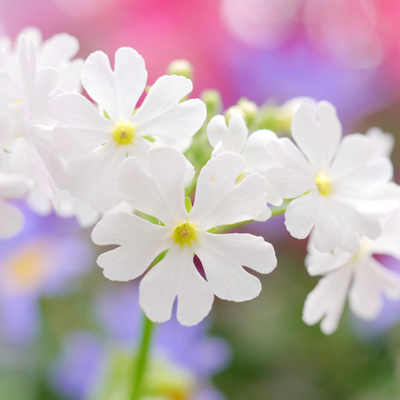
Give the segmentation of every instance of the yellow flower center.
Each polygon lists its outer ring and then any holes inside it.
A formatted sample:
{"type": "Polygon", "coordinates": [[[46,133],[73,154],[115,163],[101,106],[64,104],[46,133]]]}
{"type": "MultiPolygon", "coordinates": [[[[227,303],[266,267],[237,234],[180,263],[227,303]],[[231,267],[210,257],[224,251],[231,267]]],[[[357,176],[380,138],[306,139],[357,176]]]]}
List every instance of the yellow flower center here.
{"type": "Polygon", "coordinates": [[[176,243],[178,243],[182,246],[187,245],[191,246],[193,242],[197,241],[197,231],[194,226],[187,222],[180,225],[175,228],[172,236],[176,243]]]}
{"type": "Polygon", "coordinates": [[[116,141],[118,146],[120,145],[124,145],[124,146],[132,144],[134,140],[135,134],[134,132],[136,128],[128,124],[122,123],[123,124],[116,125],[115,129],[112,132],[113,137],[115,141],[116,141]]]}
{"type": "Polygon", "coordinates": [[[331,181],[327,174],[323,172],[320,172],[317,176],[315,180],[318,190],[320,194],[326,197],[331,194],[332,188],[331,181]]]}

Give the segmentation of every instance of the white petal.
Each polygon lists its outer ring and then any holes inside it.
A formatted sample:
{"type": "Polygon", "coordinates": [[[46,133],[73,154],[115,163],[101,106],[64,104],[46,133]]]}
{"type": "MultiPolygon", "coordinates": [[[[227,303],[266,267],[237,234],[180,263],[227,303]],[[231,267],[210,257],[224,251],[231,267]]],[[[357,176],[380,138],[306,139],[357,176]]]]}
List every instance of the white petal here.
{"type": "Polygon", "coordinates": [[[315,249],[312,244],[307,247],[309,247],[309,251],[305,259],[305,263],[309,274],[312,276],[320,275],[324,275],[347,264],[351,259],[354,255],[338,250],[327,252],[321,252],[315,249]]]}
{"type": "Polygon", "coordinates": [[[272,245],[264,240],[262,237],[249,234],[240,234],[236,233],[228,234],[218,234],[204,233],[199,241],[200,241],[202,246],[209,247],[215,252],[217,248],[219,249],[218,253],[223,254],[231,261],[252,269],[260,273],[266,274],[271,272],[275,269],[277,262],[274,249],[272,245]]]}
{"type": "Polygon", "coordinates": [[[277,139],[276,135],[272,131],[266,130],[260,130],[252,133],[249,137],[241,155],[244,159],[246,164],[246,172],[248,173],[257,172],[264,175],[267,170],[272,167],[279,167],[279,163],[274,160],[266,150],[266,144],[269,140],[273,139],[277,139]]]}
{"type": "Polygon", "coordinates": [[[271,217],[272,213],[271,209],[267,206],[269,205],[265,205],[264,208],[259,215],[254,218],[255,222],[256,221],[262,222],[267,220],[271,217]]]}
{"type": "Polygon", "coordinates": [[[390,255],[399,259],[400,259],[400,211],[398,208],[395,212],[387,216],[382,224],[382,235],[375,240],[372,245],[372,252],[374,253],[390,255]]]}
{"type": "Polygon", "coordinates": [[[200,99],[192,99],[176,105],[161,114],[154,117],[144,122],[137,122],[139,112],[143,106],[139,108],[139,111],[133,116],[132,123],[137,126],[136,131],[138,135],[145,136],[162,136],[166,138],[170,138],[173,142],[177,140],[183,140],[191,137],[200,129],[206,117],[206,106],[200,99]]]}
{"type": "Polygon", "coordinates": [[[178,246],[172,246],[163,260],[153,267],[145,276],[140,283],[139,292],[139,303],[147,317],[154,322],[165,322],[171,318],[173,304],[178,293],[179,281],[180,272],[182,268],[187,268],[192,262],[193,256],[192,252],[184,251],[178,246]]]}
{"type": "Polygon", "coordinates": [[[298,239],[303,239],[307,237],[315,224],[319,212],[320,204],[320,196],[316,191],[312,191],[292,201],[287,207],[285,214],[285,224],[287,229],[292,236],[298,239]]]}
{"type": "Polygon", "coordinates": [[[268,185],[267,184],[267,189],[268,203],[273,205],[275,206],[279,206],[283,204],[283,198],[274,190],[268,185]]]}
{"type": "Polygon", "coordinates": [[[22,35],[18,39],[18,49],[17,51],[20,70],[22,82],[24,86],[30,89],[32,88],[32,85],[35,80],[36,70],[37,72],[36,59],[36,51],[34,43],[26,37],[22,35]]]}
{"type": "MultiPolygon", "coordinates": [[[[52,154],[50,149],[46,147],[45,142],[41,147],[41,141],[35,138],[35,140],[27,142],[28,146],[29,168],[30,166],[29,175],[28,176],[32,177],[36,186],[51,202],[54,208],[58,209],[59,205],[59,198],[58,191],[55,185],[53,178],[57,178],[59,186],[63,186],[64,180],[64,167],[60,160],[57,160],[56,156],[52,154]],[[50,174],[49,168],[51,169],[54,164],[55,169],[51,171],[54,177],[50,174]]],[[[32,126],[30,130],[34,130],[32,126]]]]}
{"type": "Polygon", "coordinates": [[[71,62],[70,62],[59,70],[60,75],[59,79],[58,86],[67,92],[76,92],[78,93],[82,91],[81,78],[81,74],[84,64],[84,60],[80,59],[75,59],[71,62]]]}
{"type": "Polygon", "coordinates": [[[114,143],[110,143],[91,153],[87,156],[81,159],[71,161],[68,165],[66,179],[66,186],[73,196],[80,198],[89,200],[92,207],[99,211],[106,211],[112,208],[118,204],[123,200],[122,196],[119,192],[117,184],[117,175],[119,166],[126,157],[126,150],[121,147],[117,147],[114,143]]]}
{"type": "Polygon", "coordinates": [[[360,134],[352,134],[344,137],[341,142],[331,168],[332,176],[339,178],[344,177],[349,173],[360,168],[360,166],[366,164],[375,158],[375,152],[371,140],[360,134]]]}
{"type": "Polygon", "coordinates": [[[22,35],[26,37],[29,41],[33,41],[36,47],[37,47],[41,46],[42,42],[42,34],[40,30],[34,27],[29,27],[25,28],[19,33],[18,38],[22,36],[22,35]]]}
{"type": "Polygon", "coordinates": [[[346,195],[345,201],[348,203],[353,205],[360,213],[369,215],[380,216],[386,215],[396,210],[400,204],[400,189],[398,185],[392,182],[388,183],[367,191],[354,192],[346,195]]]}
{"type": "Polygon", "coordinates": [[[165,227],[159,226],[151,223],[132,214],[122,212],[118,212],[104,217],[94,228],[92,234],[92,239],[95,244],[102,245],[118,244],[120,247],[102,254],[98,258],[97,262],[100,267],[104,269],[104,274],[109,280],[126,281],[134,279],[142,275],[156,257],[169,246],[169,230],[165,227]]]}
{"type": "Polygon", "coordinates": [[[389,298],[400,298],[400,277],[395,273],[384,267],[371,257],[361,260],[357,267],[355,273],[354,281],[349,294],[350,306],[353,313],[359,317],[367,320],[375,318],[381,310],[383,305],[382,293],[386,294],[389,298]]]}
{"type": "Polygon", "coordinates": [[[193,142],[193,139],[191,138],[176,141],[164,136],[158,136],[153,143],[156,146],[169,146],[174,148],[182,153],[185,153],[191,146],[193,142]]]}
{"type": "Polygon", "coordinates": [[[372,141],[376,156],[381,157],[390,157],[394,146],[394,138],[392,134],[384,132],[379,128],[373,127],[366,132],[366,136],[372,141]]]}
{"type": "Polygon", "coordinates": [[[342,133],[341,125],[337,117],[335,108],[328,102],[323,101],[318,103],[317,107],[318,113],[316,117],[315,110],[312,104],[304,102],[299,106],[292,119],[292,135],[299,147],[313,165],[319,169],[323,169],[329,166],[341,137],[342,133]]]}
{"type": "Polygon", "coordinates": [[[101,115],[99,112],[88,99],[81,95],[76,93],[64,93],[51,100],[47,107],[47,111],[52,119],[63,122],[71,127],[81,129],[96,130],[100,132],[105,131],[112,132],[114,124],[109,120],[101,115]]]}
{"type": "Polygon", "coordinates": [[[44,193],[35,185],[29,192],[26,199],[26,203],[33,211],[39,215],[44,216],[50,215],[53,210],[52,204],[48,196],[44,193]]]}
{"type": "Polygon", "coordinates": [[[371,239],[375,239],[380,235],[381,231],[380,226],[376,218],[362,215],[355,209],[351,206],[346,204],[332,201],[326,199],[321,196],[319,214],[315,226],[313,238],[313,243],[317,250],[324,252],[333,250],[337,246],[350,253],[356,253],[360,250],[359,238],[359,234],[363,234],[371,239]]]}
{"type": "Polygon", "coordinates": [[[82,228],[86,228],[90,227],[94,225],[98,222],[100,217],[100,213],[96,210],[92,208],[87,200],[78,199],[70,195],[70,193],[66,190],[62,190],[60,196],[61,201],[60,205],[59,210],[56,210],[56,214],[61,217],[66,218],[75,216],[79,224],[82,228]]]}
{"type": "MultiPolygon", "coordinates": [[[[214,299],[214,294],[210,285],[200,274],[197,270],[193,262],[193,256],[191,248],[183,248],[181,252],[185,251],[189,252],[187,264],[182,264],[179,276],[178,288],[177,299],[178,297],[177,312],[177,320],[183,325],[188,326],[192,326],[197,324],[207,316],[211,310],[214,299]]],[[[182,257],[187,258],[182,253],[182,257]]]]}
{"type": "Polygon", "coordinates": [[[31,127],[30,132],[30,142],[32,143],[44,166],[46,168],[54,183],[59,189],[65,188],[65,181],[66,169],[64,165],[57,154],[55,150],[56,146],[52,141],[52,137],[50,131],[44,131],[39,128],[35,128],[31,127]]]}
{"type": "Polygon", "coordinates": [[[267,197],[266,190],[267,186],[263,178],[258,174],[250,174],[241,181],[236,184],[238,178],[244,168],[244,160],[237,154],[227,152],[219,155],[215,158],[213,158],[204,166],[199,175],[196,191],[195,203],[190,215],[191,220],[198,223],[200,229],[207,230],[215,226],[227,224],[231,224],[251,219],[257,217],[264,208],[267,201],[267,197]]]}
{"type": "Polygon", "coordinates": [[[309,325],[313,325],[322,319],[321,330],[326,334],[332,334],[337,328],[347,295],[348,290],[352,273],[352,269],[346,266],[330,273],[326,276],[321,278],[314,290],[307,296],[303,311],[303,321],[309,325]]]}
{"type": "Polygon", "coordinates": [[[18,199],[23,197],[27,192],[29,185],[28,180],[19,176],[14,175],[10,174],[0,173],[0,198],[4,200],[18,199]]]}
{"type": "Polygon", "coordinates": [[[22,212],[17,208],[5,202],[0,201],[0,239],[6,239],[16,235],[21,231],[23,227],[24,219],[22,212]]]}
{"type": "Polygon", "coordinates": [[[131,48],[125,47],[117,50],[115,57],[115,81],[117,97],[121,118],[128,118],[132,116],[137,102],[145,89],[147,80],[147,73],[144,60],[136,51],[131,48]]]}
{"type": "Polygon", "coordinates": [[[248,129],[242,116],[238,113],[234,113],[230,119],[228,128],[226,125],[225,118],[221,115],[212,118],[207,128],[208,139],[211,145],[215,148],[219,141],[222,141],[222,144],[224,151],[229,151],[240,154],[244,148],[248,134],[248,129]]]}
{"type": "Polygon", "coordinates": [[[74,37],[70,35],[65,33],[61,33],[53,36],[44,42],[40,50],[38,58],[38,66],[41,67],[50,66],[56,68],[69,61],[75,56],[79,49],[79,44],[78,40],[74,37]]]}
{"type": "Polygon", "coordinates": [[[209,123],[207,127],[207,134],[209,142],[214,149],[222,140],[224,136],[229,135],[228,126],[227,128],[225,116],[221,115],[217,115],[212,118],[209,123]]]}
{"type": "Polygon", "coordinates": [[[73,127],[57,126],[53,128],[53,140],[58,153],[68,160],[80,159],[84,157],[101,146],[110,141],[111,135],[107,132],[102,132],[97,130],[73,128],[73,127]]]}
{"type": "Polygon", "coordinates": [[[120,118],[120,111],[118,107],[118,100],[114,74],[111,68],[109,60],[107,55],[100,51],[96,51],[89,56],[86,60],[82,72],[82,84],[92,99],[103,108],[113,121],[118,121],[120,118]]]}
{"type": "Polygon", "coordinates": [[[185,196],[184,189],[184,184],[188,163],[184,156],[175,149],[168,147],[156,147],[148,151],[148,160],[151,172],[150,174],[140,161],[135,158],[129,158],[121,165],[118,176],[118,182],[119,188],[124,198],[132,207],[157,218],[167,225],[174,225],[179,221],[184,222],[187,218],[187,212],[185,208],[184,201],[185,196]]]}
{"type": "Polygon", "coordinates": [[[149,91],[141,106],[136,113],[134,121],[135,121],[137,125],[142,125],[147,122],[151,121],[155,119],[174,108],[184,97],[192,91],[193,85],[190,79],[180,76],[170,75],[172,76],[162,76],[155,82],[149,91]]]}
{"type": "Polygon", "coordinates": [[[261,273],[269,273],[275,268],[276,264],[275,254],[272,246],[261,238],[246,234],[236,234],[216,235],[208,233],[203,233],[198,237],[199,241],[195,246],[195,251],[202,263],[208,281],[214,291],[215,295],[223,299],[237,301],[244,301],[249,300],[257,296],[261,290],[261,284],[258,279],[244,270],[242,266],[251,268],[261,273]]]}
{"type": "Polygon", "coordinates": [[[269,140],[266,144],[267,149],[271,156],[281,164],[281,168],[270,168],[266,173],[267,183],[284,198],[295,198],[315,188],[315,181],[316,173],[309,164],[296,146],[287,138],[276,140],[269,140]]]}
{"type": "Polygon", "coordinates": [[[30,106],[30,113],[31,123],[44,124],[46,116],[46,108],[50,99],[51,99],[50,94],[52,94],[56,88],[58,82],[59,76],[58,72],[55,68],[47,67],[45,68],[40,68],[36,71],[36,75],[34,83],[34,93],[33,97],[29,100],[30,106]]]}
{"type": "Polygon", "coordinates": [[[16,101],[20,95],[17,84],[14,79],[9,72],[4,70],[0,70],[0,104],[3,106],[8,105],[16,101]]]}
{"type": "Polygon", "coordinates": [[[356,194],[366,190],[372,190],[388,182],[392,178],[393,172],[393,167],[389,159],[385,158],[378,158],[371,160],[367,165],[360,165],[359,168],[348,172],[345,176],[341,176],[335,183],[335,190],[342,195],[347,195],[351,196],[354,192],[356,194]]]}

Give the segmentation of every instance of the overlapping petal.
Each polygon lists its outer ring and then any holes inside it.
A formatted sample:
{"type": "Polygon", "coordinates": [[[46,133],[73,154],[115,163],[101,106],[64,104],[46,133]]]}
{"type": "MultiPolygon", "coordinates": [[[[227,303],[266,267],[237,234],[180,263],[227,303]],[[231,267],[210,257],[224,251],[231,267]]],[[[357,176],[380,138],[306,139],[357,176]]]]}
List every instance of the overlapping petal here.
{"type": "Polygon", "coordinates": [[[239,302],[253,299],[261,292],[261,284],[259,279],[244,270],[243,265],[261,272],[266,273],[274,269],[276,262],[274,252],[262,238],[248,237],[252,235],[215,235],[208,233],[203,233],[195,249],[197,255],[201,261],[208,281],[215,295],[222,299],[239,302]],[[250,247],[246,251],[246,246],[250,247]]]}
{"type": "Polygon", "coordinates": [[[144,105],[140,107],[138,112],[134,116],[132,120],[134,125],[137,125],[136,132],[142,136],[163,136],[166,140],[171,139],[171,143],[192,137],[201,127],[206,117],[206,108],[204,103],[198,99],[191,99],[176,105],[165,112],[148,120],[145,122],[138,122],[138,119],[137,115],[144,105]]]}
{"type": "Polygon", "coordinates": [[[279,166],[279,163],[270,156],[266,149],[266,144],[269,140],[273,139],[277,139],[276,134],[271,131],[267,130],[260,130],[250,134],[248,138],[247,142],[241,154],[245,161],[246,165],[246,172],[249,173],[257,172],[263,174],[270,168],[279,166]]]}
{"type": "Polygon", "coordinates": [[[353,134],[345,137],[340,144],[337,155],[332,164],[331,171],[332,180],[334,179],[339,190],[351,190],[352,186],[354,191],[367,189],[387,182],[392,178],[393,170],[391,163],[387,158],[376,157],[372,142],[367,138],[358,134],[353,134]]]}
{"type": "Polygon", "coordinates": [[[281,164],[281,168],[270,168],[266,174],[268,184],[280,194],[284,198],[294,198],[303,194],[310,190],[315,189],[315,172],[296,146],[287,138],[276,140],[269,140],[266,144],[267,149],[271,156],[281,164]]]}
{"type": "Polygon", "coordinates": [[[328,167],[335,153],[336,149],[342,135],[342,130],[341,125],[337,117],[335,108],[330,103],[322,101],[317,104],[317,111],[312,103],[303,102],[294,114],[292,120],[292,135],[299,147],[306,156],[313,166],[319,169],[324,169],[328,167]]]}
{"type": "Polygon", "coordinates": [[[230,118],[228,127],[226,124],[225,117],[219,115],[212,118],[208,125],[207,130],[208,139],[211,145],[215,148],[221,140],[224,151],[229,151],[240,154],[244,148],[248,135],[248,129],[242,116],[236,112],[230,118]]]}
{"type": "Polygon", "coordinates": [[[383,307],[383,302],[382,293],[391,298],[400,298],[400,276],[379,264],[372,256],[362,260],[362,265],[358,266],[355,271],[353,283],[349,293],[350,307],[353,313],[363,319],[372,319],[376,317],[383,307]]]}
{"type": "Polygon", "coordinates": [[[360,214],[356,209],[344,203],[331,201],[321,197],[317,220],[315,226],[314,234],[312,239],[315,247],[318,251],[326,252],[331,250],[338,246],[349,253],[356,253],[360,250],[359,238],[359,234],[363,234],[371,239],[376,239],[381,233],[380,224],[376,218],[360,214]]]}
{"type": "Polygon", "coordinates": [[[138,125],[142,125],[166,113],[178,105],[181,100],[193,90],[193,85],[191,80],[181,76],[172,75],[168,76],[166,75],[159,78],[152,86],[149,91],[140,108],[135,115],[134,121],[138,125]]]}
{"type": "Polygon", "coordinates": [[[184,325],[194,325],[202,320],[209,312],[211,308],[214,296],[206,281],[201,276],[197,271],[193,263],[193,254],[190,248],[183,248],[173,245],[163,260],[150,270],[142,280],[140,286],[140,305],[148,317],[155,322],[163,322],[171,319],[172,307],[177,296],[178,298],[178,320],[184,325]]]}
{"type": "Polygon", "coordinates": [[[346,299],[352,275],[352,269],[344,267],[334,271],[322,278],[314,289],[307,297],[303,311],[303,321],[309,325],[313,325],[322,319],[321,330],[326,334],[332,334],[337,328],[346,299]]]}
{"type": "Polygon", "coordinates": [[[216,226],[227,224],[231,224],[251,219],[258,216],[267,202],[267,186],[263,178],[258,174],[250,174],[237,184],[237,180],[244,169],[245,164],[243,158],[235,153],[223,153],[212,159],[204,166],[200,173],[197,184],[195,203],[189,217],[194,221],[198,223],[200,229],[206,230],[216,226]]]}
{"type": "Polygon", "coordinates": [[[138,277],[143,274],[150,264],[160,253],[168,248],[170,243],[169,237],[171,232],[165,227],[156,225],[142,219],[135,215],[123,212],[106,215],[97,225],[92,232],[92,239],[95,244],[102,245],[112,244],[121,245],[118,248],[100,255],[97,261],[99,266],[104,269],[104,274],[109,280],[127,281],[138,277]]]}
{"type": "Polygon", "coordinates": [[[148,160],[150,173],[138,159],[134,158],[127,159],[121,166],[119,173],[118,180],[119,188],[124,198],[132,207],[157,218],[168,225],[174,226],[178,221],[183,222],[187,219],[187,213],[184,203],[184,184],[188,167],[192,172],[194,168],[189,164],[183,155],[173,148],[167,147],[156,147],[148,151],[148,160]]]}
{"type": "Polygon", "coordinates": [[[115,59],[115,72],[112,71],[109,60],[106,54],[100,51],[91,54],[86,61],[82,73],[82,81],[83,85],[92,99],[102,107],[113,121],[125,120],[129,120],[133,114],[134,109],[139,98],[143,92],[146,84],[147,74],[143,58],[134,50],[130,48],[121,48],[116,52],[115,59]]]}
{"type": "Polygon", "coordinates": [[[400,259],[400,211],[399,209],[385,217],[382,223],[382,235],[375,240],[372,245],[372,249],[373,253],[384,254],[392,256],[400,259]]]}
{"type": "Polygon", "coordinates": [[[92,207],[99,211],[106,211],[112,208],[121,202],[123,198],[118,189],[117,180],[118,167],[126,157],[126,150],[111,143],[110,143],[80,159],[71,161],[68,166],[66,176],[66,186],[73,196],[88,199],[92,207]]]}

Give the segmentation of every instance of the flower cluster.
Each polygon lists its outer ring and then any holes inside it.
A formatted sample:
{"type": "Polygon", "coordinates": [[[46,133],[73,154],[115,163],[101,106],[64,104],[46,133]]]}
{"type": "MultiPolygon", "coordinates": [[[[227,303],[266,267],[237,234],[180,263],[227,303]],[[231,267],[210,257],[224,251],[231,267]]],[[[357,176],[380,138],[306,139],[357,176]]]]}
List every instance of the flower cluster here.
{"type": "Polygon", "coordinates": [[[2,39],[0,65],[0,117],[3,128],[1,132],[0,197],[1,238],[18,233],[22,226],[21,214],[3,201],[27,195],[27,202],[37,212],[45,214],[54,209],[61,216],[76,215],[82,226],[90,226],[100,220],[93,230],[92,239],[97,245],[117,245],[114,249],[99,256],[98,263],[107,279],[125,281],[141,277],[139,303],[149,319],[156,322],[169,321],[176,299],[177,319],[183,325],[197,325],[210,311],[215,296],[225,300],[244,301],[252,299],[260,293],[261,281],[242,267],[264,274],[273,271],[277,263],[273,247],[262,238],[249,234],[223,233],[234,225],[254,221],[264,221],[273,215],[275,207],[286,207],[286,228],[297,239],[310,238],[307,266],[310,273],[326,275],[306,300],[304,322],[314,323],[324,317],[322,328],[327,334],[335,330],[348,290],[352,311],[364,318],[375,318],[381,307],[380,291],[391,297],[400,297],[400,280],[392,273],[379,266],[372,256],[376,252],[398,256],[395,244],[400,194],[398,186],[392,182],[393,169],[388,154],[392,139],[375,128],[366,135],[352,134],[344,137],[335,109],[330,103],[304,99],[292,101],[292,140],[255,125],[257,106],[242,100],[224,116],[210,111],[213,107],[199,99],[187,99],[194,86],[184,74],[162,76],[148,87],[144,60],[134,49],[124,47],[117,50],[113,69],[106,54],[98,50],[85,60],[72,60],[79,47],[76,39],[63,33],[43,42],[38,31],[31,29],[21,33],[14,45],[7,39],[2,39]],[[82,85],[90,98],[79,93],[82,85]],[[206,137],[214,150],[203,145],[206,137]]]}

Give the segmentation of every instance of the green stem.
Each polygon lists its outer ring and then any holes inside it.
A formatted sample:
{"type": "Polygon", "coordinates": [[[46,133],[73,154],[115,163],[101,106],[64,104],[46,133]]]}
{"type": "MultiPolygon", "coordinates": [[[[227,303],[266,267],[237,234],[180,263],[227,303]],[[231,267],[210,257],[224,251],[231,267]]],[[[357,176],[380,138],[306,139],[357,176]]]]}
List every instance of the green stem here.
{"type": "Polygon", "coordinates": [[[142,333],[138,353],[135,358],[133,383],[131,395],[131,400],[138,400],[142,397],[143,383],[147,367],[150,351],[151,342],[155,324],[150,320],[143,314],[142,333]]]}

